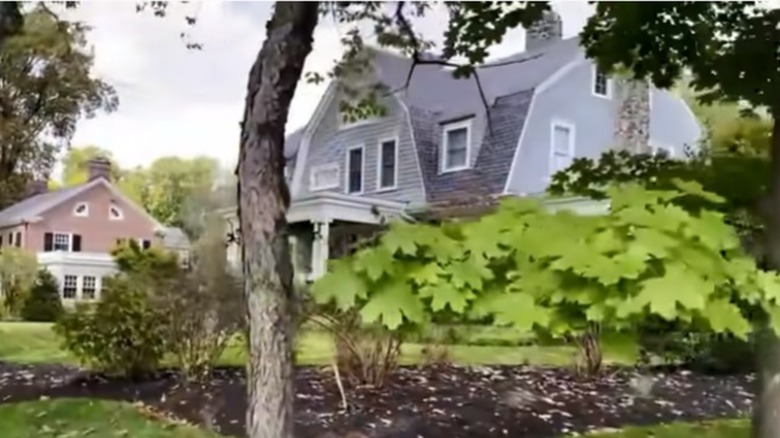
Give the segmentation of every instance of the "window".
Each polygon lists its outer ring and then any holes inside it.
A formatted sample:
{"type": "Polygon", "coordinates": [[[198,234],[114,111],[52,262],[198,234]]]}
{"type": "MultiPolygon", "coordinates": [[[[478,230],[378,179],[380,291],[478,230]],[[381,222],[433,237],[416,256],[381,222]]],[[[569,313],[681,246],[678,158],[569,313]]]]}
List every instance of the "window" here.
{"type": "Polygon", "coordinates": [[[69,234],[55,233],[53,237],[53,251],[70,251],[70,247],[71,241],[69,234]]]}
{"type": "Polygon", "coordinates": [[[138,243],[141,249],[149,249],[151,246],[151,241],[148,239],[138,239],[138,243]]]}
{"type": "Polygon", "coordinates": [[[87,217],[89,213],[88,207],[88,203],[80,203],[75,206],[73,214],[78,217],[87,217]]]}
{"type": "Polygon", "coordinates": [[[96,297],[96,277],[90,276],[83,276],[82,279],[82,294],[81,298],[87,300],[94,300],[96,297]]]}
{"type": "Polygon", "coordinates": [[[346,185],[347,193],[354,194],[363,192],[363,146],[359,147],[352,148],[347,151],[347,162],[346,166],[347,170],[347,180],[346,185]]]}
{"type": "Polygon", "coordinates": [[[378,171],[378,189],[391,189],[396,187],[397,171],[397,141],[394,139],[379,142],[378,171]]]}
{"type": "Polygon", "coordinates": [[[15,235],[14,246],[19,247],[21,247],[21,240],[22,235],[21,232],[16,232],[15,235]]]}
{"type": "Polygon", "coordinates": [[[190,255],[188,250],[179,250],[178,253],[178,258],[180,265],[184,268],[189,268],[190,266],[190,255]]]}
{"type": "Polygon", "coordinates": [[[553,122],[552,127],[551,150],[551,161],[550,172],[553,174],[568,167],[572,162],[574,154],[574,126],[560,122],[553,122]]]}
{"type": "Polygon", "coordinates": [[[593,87],[592,91],[595,96],[608,98],[611,97],[611,81],[606,74],[594,66],[593,73],[593,87]]]}
{"type": "Polygon", "coordinates": [[[109,206],[109,218],[112,220],[119,220],[123,219],[123,213],[121,209],[117,206],[116,205],[113,205],[109,206]]]}
{"type": "Polygon", "coordinates": [[[75,299],[77,295],[77,281],[78,277],[73,275],[65,275],[64,278],[62,292],[62,297],[65,299],[75,299]]]}
{"type": "Polygon", "coordinates": [[[319,190],[323,190],[335,188],[339,187],[339,178],[340,172],[338,163],[330,163],[332,164],[327,164],[312,166],[310,173],[310,190],[314,191],[319,190]]]}
{"type": "Polygon", "coordinates": [[[441,167],[443,172],[466,169],[469,165],[470,155],[470,121],[464,123],[460,123],[444,127],[443,138],[443,154],[441,167]]]}

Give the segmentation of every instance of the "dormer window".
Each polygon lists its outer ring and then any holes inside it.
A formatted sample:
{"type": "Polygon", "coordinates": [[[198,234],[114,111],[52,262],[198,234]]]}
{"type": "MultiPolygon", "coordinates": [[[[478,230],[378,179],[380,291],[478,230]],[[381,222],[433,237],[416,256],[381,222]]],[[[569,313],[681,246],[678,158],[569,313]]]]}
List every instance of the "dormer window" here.
{"type": "Polygon", "coordinates": [[[81,217],[87,217],[89,214],[89,207],[87,203],[78,203],[74,208],[73,212],[74,216],[81,217]]]}
{"type": "Polygon", "coordinates": [[[471,130],[471,120],[461,122],[446,124],[443,127],[442,141],[441,168],[442,172],[447,172],[461,170],[468,168],[470,163],[471,145],[470,146],[471,130]]]}
{"type": "Polygon", "coordinates": [[[116,205],[113,205],[109,206],[109,219],[112,220],[122,220],[123,218],[123,213],[121,209],[117,206],[116,205]]]}
{"type": "Polygon", "coordinates": [[[594,66],[593,71],[593,75],[592,92],[594,96],[605,98],[610,98],[612,93],[612,80],[608,76],[608,75],[594,66]]]}

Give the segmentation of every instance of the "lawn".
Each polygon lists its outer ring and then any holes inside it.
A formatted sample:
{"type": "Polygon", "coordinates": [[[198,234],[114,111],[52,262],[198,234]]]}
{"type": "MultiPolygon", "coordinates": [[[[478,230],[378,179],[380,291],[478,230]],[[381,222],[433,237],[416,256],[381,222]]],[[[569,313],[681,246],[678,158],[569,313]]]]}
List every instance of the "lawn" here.
{"type": "MultiPolygon", "coordinates": [[[[520,336],[507,329],[486,328],[470,331],[466,341],[495,344],[493,345],[450,345],[449,349],[453,360],[458,363],[471,364],[519,364],[526,363],[544,365],[565,365],[570,363],[575,350],[565,346],[542,347],[538,346],[509,346],[511,336],[520,336]]],[[[0,322],[0,360],[21,363],[76,363],[75,359],[60,348],[59,340],[48,323],[0,322]]],[[[329,364],[332,356],[332,342],[327,332],[315,330],[307,330],[302,332],[297,341],[298,358],[299,364],[329,364]]],[[[219,362],[223,365],[244,365],[246,358],[244,347],[240,340],[233,341],[219,362]]],[[[409,343],[404,345],[401,362],[406,364],[419,362],[423,344],[409,343]]]]}
{"type": "MultiPolygon", "coordinates": [[[[213,434],[189,426],[176,424],[129,404],[112,402],[80,399],[58,399],[0,405],[0,422],[3,426],[3,437],[12,438],[43,437],[81,437],[85,436],[104,437],[163,438],[218,438],[213,434]]],[[[743,420],[724,420],[715,422],[665,425],[647,428],[630,428],[619,432],[597,433],[589,436],[593,438],[686,438],[694,436],[701,438],[737,438],[748,437],[748,422],[743,420]]]]}

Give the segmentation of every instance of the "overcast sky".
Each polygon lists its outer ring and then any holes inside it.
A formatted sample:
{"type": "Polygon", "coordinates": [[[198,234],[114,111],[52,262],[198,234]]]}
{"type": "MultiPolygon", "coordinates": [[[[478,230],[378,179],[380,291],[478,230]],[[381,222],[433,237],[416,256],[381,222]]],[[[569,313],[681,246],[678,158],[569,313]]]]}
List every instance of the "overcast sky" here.
{"type": "MultiPolygon", "coordinates": [[[[90,37],[95,53],[95,74],[112,84],[120,95],[119,111],[80,122],[73,142],[75,146],[91,144],[111,150],[119,163],[124,166],[144,165],[161,156],[174,155],[185,157],[207,155],[217,158],[226,165],[234,163],[237,156],[239,125],[242,115],[247,73],[264,38],[264,28],[271,10],[271,2],[193,2],[185,5],[173,4],[167,18],[155,18],[149,13],[135,13],[135,1],[84,2],[70,15],[92,26],[90,37]],[[193,40],[203,44],[203,51],[187,50],[179,35],[188,28],[193,40]],[[184,15],[197,15],[197,25],[190,29],[184,23],[184,15]]],[[[307,60],[305,71],[326,72],[341,51],[339,37],[346,29],[337,27],[330,19],[322,21],[316,31],[314,50],[307,60]]],[[[326,86],[301,83],[297,89],[288,124],[288,132],[306,124],[326,86]]],[[[553,7],[563,16],[565,37],[576,35],[593,9],[583,1],[553,2],[553,7]]],[[[440,43],[447,18],[440,10],[415,23],[417,28],[440,43]]],[[[523,30],[515,30],[491,52],[491,56],[502,56],[522,50],[524,43],[523,30]]]]}

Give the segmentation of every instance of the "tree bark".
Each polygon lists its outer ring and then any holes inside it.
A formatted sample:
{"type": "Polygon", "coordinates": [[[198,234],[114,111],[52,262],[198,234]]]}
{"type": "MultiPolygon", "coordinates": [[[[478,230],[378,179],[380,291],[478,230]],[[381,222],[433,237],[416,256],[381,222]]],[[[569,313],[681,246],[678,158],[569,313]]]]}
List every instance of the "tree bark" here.
{"type": "MultiPolygon", "coordinates": [[[[754,405],[752,436],[756,438],[775,438],[780,437],[780,341],[769,326],[768,321],[763,321],[758,333],[757,376],[757,387],[754,405]]],[[[769,223],[765,234],[768,269],[780,270],[780,125],[774,116],[771,144],[771,166],[767,223],[769,223]]],[[[780,111],[773,111],[774,115],[780,114],[780,111]]]]}
{"type": "Polygon", "coordinates": [[[242,127],[238,168],[238,210],[241,232],[244,285],[249,323],[249,341],[247,433],[250,438],[292,438],[294,431],[293,344],[294,330],[292,322],[295,303],[292,266],[288,244],[286,214],[291,199],[284,176],[284,137],[289,108],[306,59],[312,48],[313,33],[318,20],[318,2],[277,2],[272,16],[266,26],[266,38],[249,75],[245,114],[242,127]]]}

